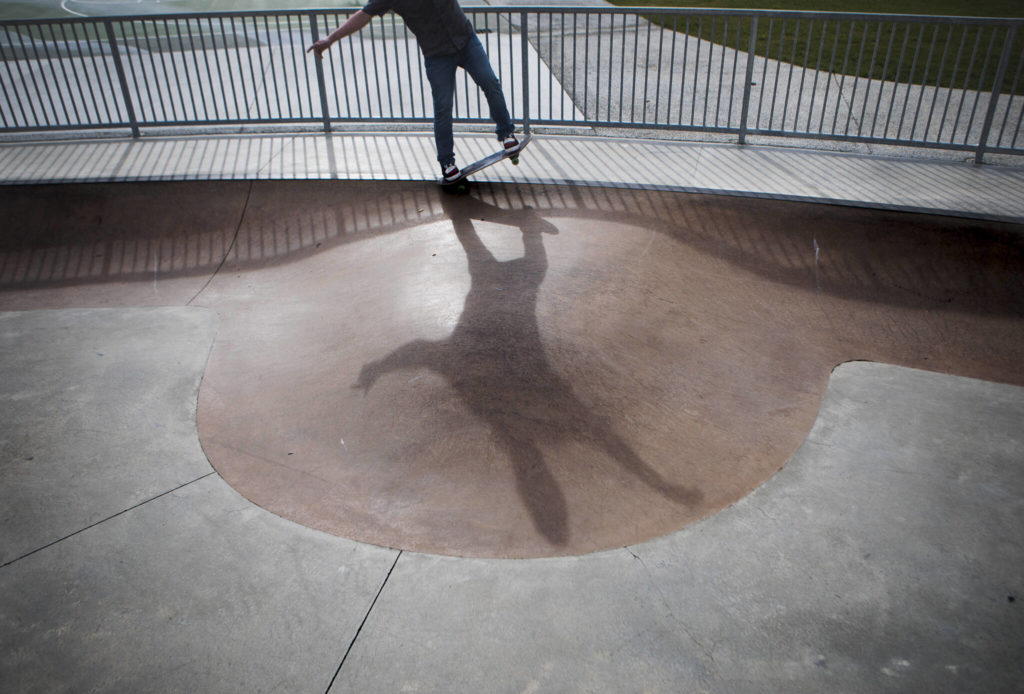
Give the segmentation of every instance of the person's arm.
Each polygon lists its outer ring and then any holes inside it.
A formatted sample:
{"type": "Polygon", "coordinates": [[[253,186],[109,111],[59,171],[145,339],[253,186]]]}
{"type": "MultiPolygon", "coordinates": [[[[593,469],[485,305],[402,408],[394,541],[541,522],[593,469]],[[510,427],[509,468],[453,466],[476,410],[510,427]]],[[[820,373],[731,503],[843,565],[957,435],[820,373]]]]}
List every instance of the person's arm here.
{"type": "Polygon", "coordinates": [[[347,21],[325,38],[319,40],[314,43],[307,49],[307,53],[313,52],[317,57],[322,59],[322,54],[335,42],[360,30],[368,24],[373,17],[361,9],[352,15],[347,21]]]}

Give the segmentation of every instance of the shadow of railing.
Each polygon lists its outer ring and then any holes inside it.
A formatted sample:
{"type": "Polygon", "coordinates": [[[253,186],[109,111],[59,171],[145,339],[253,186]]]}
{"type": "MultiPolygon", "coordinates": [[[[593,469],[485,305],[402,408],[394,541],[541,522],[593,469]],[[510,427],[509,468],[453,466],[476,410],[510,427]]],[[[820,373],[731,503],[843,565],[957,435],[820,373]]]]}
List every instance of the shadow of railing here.
{"type": "MultiPolygon", "coordinates": [[[[7,187],[0,206],[7,232],[0,239],[0,291],[13,292],[25,289],[119,282],[149,282],[155,277],[207,276],[227,261],[238,271],[300,261],[310,254],[449,218],[441,195],[432,184],[314,181],[193,183],[189,182],[7,187]]],[[[818,293],[884,304],[1011,316],[1024,315],[1024,239],[1018,225],[773,200],[592,187],[481,185],[476,190],[481,202],[512,211],[530,210],[546,219],[603,220],[652,230],[726,261],[744,273],[818,293]]]]}

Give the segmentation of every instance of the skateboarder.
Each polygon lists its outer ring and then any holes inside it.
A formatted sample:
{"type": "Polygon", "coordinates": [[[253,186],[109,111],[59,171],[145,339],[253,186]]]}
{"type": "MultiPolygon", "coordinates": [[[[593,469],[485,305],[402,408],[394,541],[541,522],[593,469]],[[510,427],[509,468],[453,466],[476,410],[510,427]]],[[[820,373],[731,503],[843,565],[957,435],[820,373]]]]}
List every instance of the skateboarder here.
{"type": "Polygon", "coordinates": [[[431,86],[434,110],[434,134],[438,160],[444,181],[455,181],[460,175],[455,163],[452,123],[456,69],[462,66],[483,91],[489,106],[491,119],[496,125],[495,133],[506,149],[514,149],[518,144],[500,83],[477,36],[471,23],[456,0],[370,0],[363,9],[356,12],[344,23],[325,38],[317,41],[306,51],[315,53],[319,58],[333,43],[362,29],[375,17],[393,11],[401,17],[415,36],[422,52],[426,74],[431,86]]]}

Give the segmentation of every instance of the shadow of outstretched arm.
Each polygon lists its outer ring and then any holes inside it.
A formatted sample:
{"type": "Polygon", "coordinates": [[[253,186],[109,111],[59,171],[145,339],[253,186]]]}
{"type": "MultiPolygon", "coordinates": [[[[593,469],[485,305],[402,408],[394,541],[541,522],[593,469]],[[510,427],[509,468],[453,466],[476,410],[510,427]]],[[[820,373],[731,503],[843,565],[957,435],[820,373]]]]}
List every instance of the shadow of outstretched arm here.
{"type": "Polygon", "coordinates": [[[415,340],[400,347],[382,359],[369,362],[362,367],[357,381],[353,384],[352,389],[362,390],[364,395],[368,393],[378,379],[382,376],[394,371],[419,368],[427,368],[437,371],[442,371],[447,350],[443,343],[433,342],[425,340],[415,340]]]}

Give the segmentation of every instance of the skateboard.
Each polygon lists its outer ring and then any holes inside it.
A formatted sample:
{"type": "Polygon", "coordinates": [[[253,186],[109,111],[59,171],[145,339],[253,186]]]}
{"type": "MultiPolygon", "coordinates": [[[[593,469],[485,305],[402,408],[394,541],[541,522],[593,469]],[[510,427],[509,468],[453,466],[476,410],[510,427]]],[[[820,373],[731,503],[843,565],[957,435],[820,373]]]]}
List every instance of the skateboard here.
{"type": "Polygon", "coordinates": [[[502,150],[489,155],[481,160],[469,164],[460,170],[459,176],[451,181],[447,181],[443,178],[439,179],[439,184],[445,189],[451,191],[464,191],[468,186],[468,177],[494,164],[507,158],[515,165],[519,165],[519,154],[531,142],[532,134],[527,134],[522,137],[517,147],[507,150],[502,150]]]}

